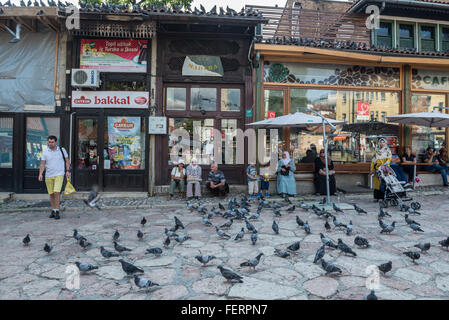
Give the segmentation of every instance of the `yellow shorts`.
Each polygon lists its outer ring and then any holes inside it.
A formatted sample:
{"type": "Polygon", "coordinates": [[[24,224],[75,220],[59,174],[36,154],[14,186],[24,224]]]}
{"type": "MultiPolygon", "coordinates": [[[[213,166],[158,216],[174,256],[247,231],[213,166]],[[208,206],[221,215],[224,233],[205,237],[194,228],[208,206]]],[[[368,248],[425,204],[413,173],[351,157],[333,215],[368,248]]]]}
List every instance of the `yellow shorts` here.
{"type": "Polygon", "coordinates": [[[45,177],[45,181],[47,188],[47,190],[49,194],[52,194],[56,192],[60,193],[61,191],[64,179],[64,176],[62,175],[58,176],[46,178],[45,177]]]}

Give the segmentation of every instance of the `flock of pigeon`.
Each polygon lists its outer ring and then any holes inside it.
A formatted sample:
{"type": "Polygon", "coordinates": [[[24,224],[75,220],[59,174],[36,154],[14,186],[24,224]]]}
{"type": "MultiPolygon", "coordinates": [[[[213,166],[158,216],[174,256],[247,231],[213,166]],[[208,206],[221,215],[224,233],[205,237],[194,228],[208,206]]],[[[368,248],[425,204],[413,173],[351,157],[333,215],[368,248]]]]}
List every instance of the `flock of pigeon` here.
{"type": "MultiPolygon", "coordinates": [[[[209,211],[204,204],[187,202],[187,208],[192,212],[196,211],[201,217],[202,224],[207,227],[214,227],[216,233],[220,239],[242,241],[249,231],[251,244],[255,245],[258,240],[258,231],[253,223],[259,219],[263,210],[272,211],[273,215],[272,229],[275,234],[279,234],[280,217],[284,214],[294,214],[297,209],[308,213],[310,209],[319,218],[325,218],[324,229],[329,232],[332,228],[328,221],[332,221],[334,231],[340,229],[348,236],[352,235],[355,229],[351,219],[347,225],[338,220],[336,214],[344,211],[333,202],[333,213],[314,205],[310,206],[302,202],[295,206],[287,196],[281,201],[268,201],[263,196],[250,201],[246,196],[242,196],[239,203],[236,198],[231,199],[226,207],[218,202],[218,208],[212,207],[209,211]],[[227,232],[236,220],[243,224],[239,232],[234,236],[227,232]],[[212,220],[217,216],[226,219],[226,223],[213,225],[212,220]],[[252,205],[258,205],[254,213],[250,212],[252,205]],[[282,208],[287,213],[281,213],[282,208]]],[[[341,268],[329,262],[324,258],[327,250],[337,250],[346,255],[357,257],[357,253],[339,237],[336,242],[329,237],[319,232],[322,244],[316,252],[313,263],[319,263],[327,275],[342,274],[341,268]]],[[[129,276],[134,276],[134,282],[138,288],[149,288],[160,285],[140,276],[145,271],[121,258],[120,261],[123,271],[129,276]]],[[[181,244],[192,238],[187,235],[179,235],[175,232],[186,227],[178,217],[174,215],[174,226],[169,229],[165,228],[164,240],[162,244],[166,250],[169,246],[172,239],[181,244]]],[[[115,252],[108,250],[101,245],[100,254],[105,258],[119,257],[122,253],[133,250],[118,243],[120,236],[119,230],[115,230],[112,237],[115,252]]],[[[412,208],[401,204],[401,211],[407,212],[404,217],[405,222],[412,232],[424,232],[419,223],[410,218],[410,214],[420,215],[421,213],[412,208]]],[[[391,216],[384,208],[380,207],[378,217],[381,234],[390,234],[395,230],[396,222],[386,223],[384,219],[391,216]]],[[[282,258],[287,258],[299,252],[301,245],[300,241],[296,241],[283,249],[275,248],[273,254],[282,258]]],[[[420,254],[427,251],[431,248],[431,243],[419,243],[414,246],[421,251],[406,251],[402,253],[410,258],[415,263],[420,258],[420,254]]],[[[243,276],[219,264],[218,268],[222,275],[227,281],[243,283],[243,276]]],[[[248,267],[255,271],[264,253],[259,253],[256,257],[242,262],[240,267],[248,267]]],[[[93,245],[74,228],[73,237],[82,248],[87,249],[93,245]]],[[[370,247],[369,241],[357,234],[354,240],[354,245],[360,249],[370,247]]],[[[76,265],[82,274],[99,268],[90,264],[76,261],[76,265]]],[[[306,234],[312,233],[309,223],[296,215],[296,222],[299,228],[303,228],[306,234]]],[[[217,257],[211,255],[203,255],[200,250],[200,254],[194,257],[204,266],[217,257]]],[[[392,260],[378,265],[379,270],[384,274],[392,270],[392,260]]],[[[157,257],[162,254],[163,249],[158,247],[146,249],[146,254],[151,254],[157,257]]],[[[449,250],[449,237],[438,242],[442,246],[449,250]]],[[[92,199],[98,200],[96,193],[92,192],[88,201],[84,201],[91,207],[92,199]]],[[[355,211],[360,214],[368,214],[365,210],[353,203],[355,211]]],[[[52,252],[53,246],[45,243],[44,250],[48,255],[52,252]]],[[[28,233],[22,242],[26,246],[32,241],[28,233]]],[[[375,294],[372,290],[364,299],[377,299],[375,294]]],[[[137,239],[142,240],[144,236],[143,231],[137,230],[137,239]]],[[[142,229],[148,221],[144,216],[140,222],[142,229]]]]}

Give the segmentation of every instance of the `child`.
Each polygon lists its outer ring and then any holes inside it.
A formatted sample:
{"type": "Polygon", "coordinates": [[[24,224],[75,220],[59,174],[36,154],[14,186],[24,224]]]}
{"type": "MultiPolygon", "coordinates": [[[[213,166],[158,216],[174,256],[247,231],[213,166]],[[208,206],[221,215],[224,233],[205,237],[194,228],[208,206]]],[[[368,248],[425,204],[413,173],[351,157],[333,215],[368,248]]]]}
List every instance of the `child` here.
{"type": "Polygon", "coordinates": [[[257,170],[255,162],[249,162],[249,165],[246,170],[246,173],[248,181],[248,192],[250,196],[251,199],[255,197],[258,192],[258,181],[257,170]]]}
{"type": "Polygon", "coordinates": [[[267,197],[271,195],[268,193],[269,187],[269,180],[270,176],[268,170],[269,172],[269,162],[268,164],[261,166],[260,172],[261,176],[261,194],[266,196],[267,197]]]}

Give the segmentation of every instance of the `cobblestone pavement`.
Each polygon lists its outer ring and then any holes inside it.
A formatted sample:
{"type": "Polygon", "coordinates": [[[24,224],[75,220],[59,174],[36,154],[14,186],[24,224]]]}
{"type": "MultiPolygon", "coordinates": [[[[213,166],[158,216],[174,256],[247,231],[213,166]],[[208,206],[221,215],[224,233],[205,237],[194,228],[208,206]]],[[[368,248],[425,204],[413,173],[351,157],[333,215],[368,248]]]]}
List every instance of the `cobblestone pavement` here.
{"type": "MultiPolygon", "coordinates": [[[[348,237],[343,231],[333,230],[325,233],[324,220],[297,207],[294,213],[288,213],[282,208],[282,217],[276,218],[281,233],[276,236],[271,227],[274,216],[271,209],[264,209],[260,218],[253,223],[259,231],[259,239],[255,245],[251,244],[248,231],[240,242],[233,240],[245,223],[236,219],[228,232],[233,237],[229,240],[220,239],[213,228],[203,225],[200,213],[187,210],[185,201],[165,201],[163,197],[145,199],[104,199],[107,207],[101,211],[66,202],[66,208],[61,220],[48,219],[49,212],[36,211],[25,203],[7,204],[0,209],[0,282],[0,299],[247,299],[362,299],[366,294],[367,267],[392,260],[394,269],[385,276],[381,275],[377,296],[382,299],[449,299],[449,252],[442,249],[438,242],[449,235],[449,201],[446,190],[436,188],[413,193],[414,198],[422,204],[421,216],[413,215],[413,219],[421,223],[424,233],[415,233],[406,224],[398,207],[386,209],[394,217],[384,220],[388,223],[396,221],[396,228],[391,235],[381,234],[377,219],[378,207],[368,194],[342,196],[341,202],[356,203],[369,212],[366,216],[358,214],[353,209],[336,215],[339,221],[347,224],[351,219],[354,226],[354,234],[348,237]],[[334,240],[340,238],[358,254],[356,258],[342,254],[338,250],[326,249],[325,259],[340,267],[344,272],[337,276],[326,276],[324,270],[313,262],[316,250],[321,246],[320,231],[334,240]],[[193,238],[179,245],[174,239],[159,258],[145,253],[145,248],[160,247],[165,239],[164,228],[173,226],[175,214],[185,224],[186,230],[178,230],[178,234],[187,234],[193,238]],[[148,291],[137,288],[132,278],[126,276],[118,261],[120,257],[144,269],[144,277],[161,285],[148,291]],[[66,289],[66,268],[76,261],[90,263],[100,267],[89,274],[80,274],[80,289],[66,289]],[[100,245],[113,251],[112,234],[117,228],[120,233],[119,243],[134,250],[117,258],[105,259],[100,254],[100,245]],[[431,242],[432,246],[414,265],[402,252],[413,248],[419,242],[431,242]],[[299,252],[286,259],[274,255],[274,248],[285,248],[296,240],[302,242],[299,252]],[[243,276],[243,283],[227,283],[216,267],[221,264],[243,276]],[[94,245],[88,249],[82,249],[72,237],[74,227],[94,245]],[[247,267],[240,267],[241,262],[254,257],[259,253],[265,253],[255,271],[247,267]],[[352,243],[357,234],[370,240],[371,248],[359,249],[352,243]],[[205,268],[193,257],[201,253],[217,256],[205,268]],[[312,233],[308,236],[295,222],[296,215],[310,224],[312,233]],[[114,201],[129,201],[128,208],[113,208],[114,201]],[[32,243],[27,247],[22,246],[22,239],[29,232],[32,243]],[[43,250],[45,241],[55,246],[48,256],[43,250]],[[139,228],[145,233],[144,239],[139,241],[136,235],[139,228]],[[139,222],[143,216],[149,221],[142,229],[139,222]],[[144,200],[149,208],[142,208],[144,200]],[[20,211],[25,206],[28,210],[20,211]]],[[[226,220],[218,215],[210,219],[214,225],[222,225],[226,220]]],[[[207,209],[217,205],[218,200],[205,199],[207,209]]],[[[315,197],[297,197],[294,203],[301,199],[310,200],[315,197]]],[[[229,198],[220,201],[225,205],[229,198]]]]}

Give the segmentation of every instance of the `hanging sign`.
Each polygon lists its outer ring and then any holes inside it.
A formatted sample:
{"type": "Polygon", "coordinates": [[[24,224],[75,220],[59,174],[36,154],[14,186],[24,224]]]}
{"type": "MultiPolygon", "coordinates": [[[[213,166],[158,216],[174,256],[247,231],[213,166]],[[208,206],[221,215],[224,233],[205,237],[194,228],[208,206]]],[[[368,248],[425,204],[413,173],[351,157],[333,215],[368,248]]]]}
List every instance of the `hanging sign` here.
{"type": "Polygon", "coordinates": [[[148,108],[149,96],[149,92],[118,91],[72,91],[72,108],[87,108],[91,107],[100,108],[135,108],[144,109],[148,108]]]}
{"type": "Polygon", "coordinates": [[[370,112],[369,114],[370,107],[368,102],[357,102],[357,115],[356,119],[359,120],[369,120],[370,118],[370,112]]]}
{"type": "Polygon", "coordinates": [[[186,56],[183,66],[182,71],[182,76],[215,76],[222,77],[224,74],[224,72],[220,57],[216,56],[206,56],[201,55],[197,56],[186,56]]]}

